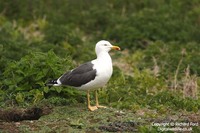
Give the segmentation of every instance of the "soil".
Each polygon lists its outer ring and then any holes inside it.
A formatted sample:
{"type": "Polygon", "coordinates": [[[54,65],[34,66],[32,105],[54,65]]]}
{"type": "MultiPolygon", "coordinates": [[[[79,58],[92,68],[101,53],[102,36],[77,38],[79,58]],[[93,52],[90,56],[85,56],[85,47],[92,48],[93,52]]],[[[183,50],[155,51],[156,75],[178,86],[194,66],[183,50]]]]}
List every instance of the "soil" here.
{"type": "MultiPolygon", "coordinates": [[[[150,116],[146,116],[145,113],[143,115],[127,110],[120,110],[112,108],[100,109],[93,112],[87,110],[86,106],[83,103],[78,105],[63,106],[47,107],[33,107],[25,109],[16,108],[12,109],[0,110],[0,132],[12,133],[29,132],[59,132],[63,133],[68,132],[81,132],[83,131],[87,133],[115,132],[142,132],[141,128],[145,128],[145,130],[147,126],[147,131],[153,128],[155,132],[156,127],[152,127],[152,122],[161,123],[169,121],[179,122],[189,122],[200,123],[200,117],[199,113],[181,112],[178,114],[167,114],[163,116],[154,118],[150,116]]],[[[191,128],[199,128],[199,124],[198,126],[194,126],[191,128]]]]}
{"type": "Polygon", "coordinates": [[[137,131],[136,124],[135,122],[126,122],[116,121],[107,125],[105,125],[99,126],[99,129],[103,131],[112,132],[135,132],[137,131]]]}
{"type": "Polygon", "coordinates": [[[51,111],[52,110],[48,107],[41,108],[37,107],[31,107],[33,108],[21,109],[16,109],[16,108],[4,110],[0,110],[0,120],[6,121],[9,122],[13,122],[11,121],[16,122],[26,120],[37,120],[43,115],[49,114],[51,111]]]}

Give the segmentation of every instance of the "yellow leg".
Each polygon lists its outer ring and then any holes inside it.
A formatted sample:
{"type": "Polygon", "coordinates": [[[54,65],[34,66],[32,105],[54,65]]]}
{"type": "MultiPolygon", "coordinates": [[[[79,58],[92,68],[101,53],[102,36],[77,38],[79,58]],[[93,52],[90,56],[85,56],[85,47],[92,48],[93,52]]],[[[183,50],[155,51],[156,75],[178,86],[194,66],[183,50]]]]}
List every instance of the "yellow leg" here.
{"type": "Polygon", "coordinates": [[[90,95],[88,90],[87,92],[87,100],[88,108],[90,111],[94,111],[94,110],[98,109],[97,106],[91,106],[90,103],[90,95]]]}
{"type": "Polygon", "coordinates": [[[104,106],[99,105],[98,98],[97,90],[95,90],[95,93],[96,105],[97,108],[107,108],[104,106]]]}

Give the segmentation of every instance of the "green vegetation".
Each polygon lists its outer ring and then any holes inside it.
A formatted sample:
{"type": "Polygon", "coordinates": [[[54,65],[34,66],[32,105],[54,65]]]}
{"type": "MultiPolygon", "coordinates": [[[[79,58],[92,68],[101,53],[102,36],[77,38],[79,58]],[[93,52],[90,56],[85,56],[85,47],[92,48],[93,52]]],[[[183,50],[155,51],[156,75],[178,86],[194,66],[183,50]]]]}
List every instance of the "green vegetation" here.
{"type": "MultiPolygon", "coordinates": [[[[99,90],[100,101],[104,104],[113,108],[127,110],[133,113],[143,112],[142,118],[155,119],[168,115],[193,114],[200,114],[200,91],[199,87],[200,83],[200,51],[199,47],[200,39],[200,2],[197,0],[153,0],[149,1],[145,0],[100,0],[96,1],[88,0],[57,0],[59,1],[50,0],[30,1],[22,0],[8,1],[0,0],[0,88],[0,108],[36,106],[46,100],[53,106],[57,106],[81,104],[86,104],[86,94],[69,87],[56,87],[48,88],[43,85],[49,80],[59,76],[64,72],[71,69],[79,64],[92,59],[95,57],[94,48],[96,42],[103,39],[108,40],[113,44],[118,45],[122,48],[122,52],[112,53],[114,68],[114,72],[110,81],[103,89],[99,90]]],[[[156,129],[147,124],[136,128],[143,133],[151,130],[156,133],[156,129]]],[[[78,125],[88,131],[87,127],[81,123],[78,125]]],[[[42,129],[50,133],[53,129],[42,129]]],[[[197,131],[200,130],[198,126],[193,128],[197,131]]],[[[26,127],[20,127],[25,133],[26,127]]],[[[192,122],[196,120],[188,119],[192,122]]]]}

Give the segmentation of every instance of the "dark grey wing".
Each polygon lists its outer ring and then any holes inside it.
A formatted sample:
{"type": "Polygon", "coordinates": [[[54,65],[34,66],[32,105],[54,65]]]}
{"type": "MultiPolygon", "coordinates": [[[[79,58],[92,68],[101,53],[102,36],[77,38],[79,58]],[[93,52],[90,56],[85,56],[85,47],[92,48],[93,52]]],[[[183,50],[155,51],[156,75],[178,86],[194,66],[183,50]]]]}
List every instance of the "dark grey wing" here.
{"type": "Polygon", "coordinates": [[[90,63],[92,62],[88,62],[86,63],[85,63],[71,71],[68,72],[62,75],[59,79],[61,83],[61,84],[75,87],[79,87],[91,81],[92,80],[94,80],[96,76],[96,69],[93,69],[94,64],[90,63]]]}

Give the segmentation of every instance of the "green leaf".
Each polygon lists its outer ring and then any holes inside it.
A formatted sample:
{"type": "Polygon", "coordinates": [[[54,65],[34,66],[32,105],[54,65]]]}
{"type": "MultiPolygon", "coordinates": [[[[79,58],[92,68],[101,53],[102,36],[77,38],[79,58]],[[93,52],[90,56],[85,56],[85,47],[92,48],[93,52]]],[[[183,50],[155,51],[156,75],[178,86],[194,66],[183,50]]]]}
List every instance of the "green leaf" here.
{"type": "Polygon", "coordinates": [[[24,97],[22,93],[17,93],[16,97],[15,98],[18,104],[19,103],[23,103],[24,101],[24,97]]]}
{"type": "Polygon", "coordinates": [[[34,96],[33,101],[34,104],[38,102],[39,101],[44,98],[44,96],[43,92],[38,90],[37,88],[35,91],[35,92],[34,96]]]}
{"type": "Polygon", "coordinates": [[[44,87],[44,89],[43,89],[45,93],[48,93],[49,91],[49,87],[44,87]]]}
{"type": "Polygon", "coordinates": [[[62,88],[60,87],[56,87],[56,90],[59,94],[62,90],[62,88]]]}

